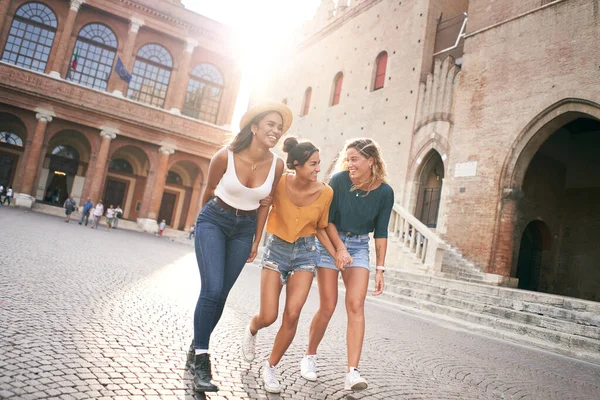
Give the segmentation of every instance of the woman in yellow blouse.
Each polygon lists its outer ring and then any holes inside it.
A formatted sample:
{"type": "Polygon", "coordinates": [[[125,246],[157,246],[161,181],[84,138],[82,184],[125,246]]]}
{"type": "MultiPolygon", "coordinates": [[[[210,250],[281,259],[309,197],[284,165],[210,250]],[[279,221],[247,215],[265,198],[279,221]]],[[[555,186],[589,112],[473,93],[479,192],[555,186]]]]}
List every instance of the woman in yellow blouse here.
{"type": "Polygon", "coordinates": [[[315,239],[315,234],[320,238],[326,234],[324,229],[328,223],[330,206],[333,196],[333,190],[325,183],[318,181],[317,176],[320,170],[319,150],[310,142],[298,142],[296,138],[290,137],[284,141],[284,151],[288,154],[286,164],[288,169],[294,170],[295,174],[284,175],[277,186],[273,201],[273,206],[267,224],[267,232],[271,234],[262,259],[260,311],[254,315],[245,331],[242,343],[242,354],[247,361],[252,361],[255,356],[255,342],[257,332],[275,322],[277,318],[281,289],[287,284],[285,305],[282,324],[276,336],[270,357],[266,360],[262,375],[266,392],[277,393],[281,391],[275,368],[294,338],[300,314],[309,292],[314,277],[318,254],[315,239]]]}

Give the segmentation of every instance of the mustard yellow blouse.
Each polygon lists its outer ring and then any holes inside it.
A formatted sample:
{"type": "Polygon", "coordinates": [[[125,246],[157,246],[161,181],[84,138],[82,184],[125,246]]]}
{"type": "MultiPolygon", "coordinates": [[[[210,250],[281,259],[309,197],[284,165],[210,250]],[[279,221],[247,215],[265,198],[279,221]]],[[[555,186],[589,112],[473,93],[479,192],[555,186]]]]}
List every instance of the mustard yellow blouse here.
{"type": "Polygon", "coordinates": [[[268,218],[267,227],[267,232],[275,235],[286,242],[293,243],[299,238],[315,234],[317,228],[324,228],[328,225],[329,211],[333,196],[333,190],[329,185],[325,184],[325,188],[319,197],[312,204],[302,207],[298,207],[291,202],[286,189],[287,175],[283,175],[279,182],[275,194],[273,202],[273,206],[268,218]]]}

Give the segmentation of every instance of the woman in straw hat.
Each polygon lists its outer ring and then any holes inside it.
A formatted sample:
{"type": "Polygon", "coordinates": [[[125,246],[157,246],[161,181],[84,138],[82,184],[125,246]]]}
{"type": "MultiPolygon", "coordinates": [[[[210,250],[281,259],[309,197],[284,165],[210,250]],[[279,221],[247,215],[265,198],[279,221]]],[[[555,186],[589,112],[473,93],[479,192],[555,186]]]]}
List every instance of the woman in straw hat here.
{"type": "Polygon", "coordinates": [[[273,205],[267,225],[267,230],[271,235],[263,254],[261,280],[260,310],[251,320],[244,332],[241,349],[244,357],[250,363],[255,357],[255,342],[258,331],[274,323],[278,315],[279,299],[283,286],[287,286],[282,323],[276,336],[270,356],[266,361],[262,373],[265,391],[278,394],[281,390],[275,368],[294,339],[300,314],[307,298],[315,273],[315,269],[318,256],[315,235],[326,236],[324,228],[328,225],[328,214],[333,195],[332,188],[317,179],[320,168],[320,157],[318,148],[312,143],[307,141],[299,143],[296,138],[290,137],[285,140],[283,149],[287,154],[286,166],[290,170],[295,170],[293,174],[284,175],[280,181],[274,194],[273,205]]]}
{"type": "Polygon", "coordinates": [[[387,246],[387,229],[394,201],[393,189],[386,182],[385,164],[378,143],[366,138],[351,140],[346,144],[338,159],[337,173],[333,175],[329,183],[335,192],[329,212],[329,223],[326,229],[327,235],[323,240],[320,236],[318,243],[320,258],[317,264],[317,275],[320,298],[320,306],[310,325],[308,349],[301,363],[301,376],[310,381],[317,380],[316,359],[317,349],[325,333],[327,326],[336,306],[338,290],[338,277],[340,269],[346,290],[345,302],[348,319],[346,336],[348,361],[345,383],[345,390],[358,390],[367,388],[367,381],[361,377],[357,369],[362,348],[365,328],[364,307],[370,272],[369,233],[374,232],[376,256],[375,287],[374,296],[383,293],[384,283],[383,276],[387,246]]]}
{"type": "Polygon", "coordinates": [[[195,249],[201,280],[201,288],[194,315],[194,336],[193,347],[188,355],[189,366],[194,376],[193,381],[195,390],[202,392],[213,392],[219,389],[211,383],[212,377],[209,350],[210,337],[221,316],[228,294],[238,277],[244,265],[255,258],[269,210],[268,206],[261,206],[259,201],[272,195],[283,173],[284,163],[271,150],[290,127],[293,117],[291,110],[284,104],[276,102],[265,102],[249,109],[241,119],[240,131],[229,145],[216,153],[210,162],[206,186],[202,196],[202,208],[196,223],[195,249]]]}

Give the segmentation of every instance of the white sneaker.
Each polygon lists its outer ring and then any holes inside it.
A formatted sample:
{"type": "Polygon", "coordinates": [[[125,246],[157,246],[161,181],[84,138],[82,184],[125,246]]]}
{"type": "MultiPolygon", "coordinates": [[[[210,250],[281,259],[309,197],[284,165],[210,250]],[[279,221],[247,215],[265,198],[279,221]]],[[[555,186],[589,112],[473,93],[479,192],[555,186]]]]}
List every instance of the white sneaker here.
{"type": "Polygon", "coordinates": [[[366,380],[360,376],[359,370],[355,368],[351,368],[351,371],[347,373],[345,381],[345,390],[362,390],[367,388],[368,384],[366,380]]]}
{"type": "Polygon", "coordinates": [[[301,362],[301,376],[305,379],[309,381],[317,381],[317,355],[305,355],[301,362]]]}
{"type": "Polygon", "coordinates": [[[272,393],[281,393],[281,387],[276,375],[276,367],[271,366],[268,360],[267,360],[263,369],[263,378],[264,388],[267,392],[272,393]]]}
{"type": "Polygon", "coordinates": [[[244,331],[244,335],[242,339],[241,348],[242,354],[245,360],[249,362],[253,361],[255,357],[255,351],[256,335],[252,336],[249,324],[244,331]]]}

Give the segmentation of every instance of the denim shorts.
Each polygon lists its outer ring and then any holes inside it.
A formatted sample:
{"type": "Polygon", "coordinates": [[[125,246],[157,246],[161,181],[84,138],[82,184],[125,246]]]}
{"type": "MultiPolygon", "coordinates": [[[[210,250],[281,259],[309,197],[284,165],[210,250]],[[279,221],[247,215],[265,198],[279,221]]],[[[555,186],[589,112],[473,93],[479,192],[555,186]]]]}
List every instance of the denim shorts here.
{"type": "MultiPolygon", "coordinates": [[[[370,263],[369,244],[370,238],[368,234],[359,234],[359,235],[347,232],[338,232],[338,233],[348,252],[354,261],[353,264],[346,267],[355,267],[364,268],[370,271],[370,263]]],[[[338,270],[335,265],[334,259],[324,247],[317,240],[317,246],[319,253],[319,258],[317,263],[317,267],[338,270]]]]}
{"type": "Polygon", "coordinates": [[[288,279],[296,271],[307,271],[315,274],[315,268],[318,256],[315,236],[311,235],[297,239],[294,243],[290,243],[281,239],[275,235],[270,235],[267,245],[264,251],[261,267],[279,272],[281,275],[281,282],[285,285],[288,279]]]}

